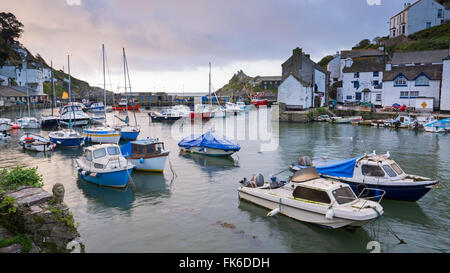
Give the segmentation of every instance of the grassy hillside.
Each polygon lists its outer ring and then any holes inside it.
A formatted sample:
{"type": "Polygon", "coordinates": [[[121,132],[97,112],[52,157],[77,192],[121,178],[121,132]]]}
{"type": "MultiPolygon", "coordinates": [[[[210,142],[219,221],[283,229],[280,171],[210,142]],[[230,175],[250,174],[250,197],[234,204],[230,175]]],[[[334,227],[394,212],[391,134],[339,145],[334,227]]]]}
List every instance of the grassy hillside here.
{"type": "Polygon", "coordinates": [[[421,31],[408,36],[408,42],[392,47],[391,50],[395,52],[403,52],[416,51],[431,50],[448,49],[450,41],[450,22],[445,24],[427,29],[421,31]]]}

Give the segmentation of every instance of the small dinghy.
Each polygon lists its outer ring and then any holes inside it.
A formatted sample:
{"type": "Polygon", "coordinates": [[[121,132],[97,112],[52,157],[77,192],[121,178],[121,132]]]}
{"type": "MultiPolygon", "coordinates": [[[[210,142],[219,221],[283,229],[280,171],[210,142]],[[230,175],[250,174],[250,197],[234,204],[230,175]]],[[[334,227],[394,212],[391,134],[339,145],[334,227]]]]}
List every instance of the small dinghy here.
{"type": "Polygon", "coordinates": [[[129,141],[136,140],[138,137],[140,133],[140,128],[136,126],[124,125],[119,126],[115,127],[116,130],[120,132],[121,136],[120,139],[122,140],[129,141]]]}
{"type": "Polygon", "coordinates": [[[230,156],[240,150],[239,144],[230,140],[226,139],[225,136],[217,134],[215,131],[209,131],[202,135],[192,135],[184,139],[177,144],[182,150],[183,152],[187,152],[201,154],[211,156],[230,156]]]}
{"type": "MultiPolygon", "coordinates": [[[[317,171],[323,177],[336,179],[342,182],[349,184],[358,195],[367,187],[380,189],[386,191],[385,198],[393,200],[413,201],[417,201],[421,198],[433,188],[439,184],[439,180],[408,174],[405,173],[394,160],[390,159],[390,154],[378,155],[374,151],[372,154],[361,156],[354,158],[330,163],[316,164],[317,171]]],[[[305,164],[291,165],[291,170],[294,172],[304,167],[305,164]]]]}
{"type": "Polygon", "coordinates": [[[28,150],[40,152],[53,151],[56,146],[57,145],[53,143],[48,139],[38,135],[29,133],[27,133],[21,137],[19,141],[19,145],[25,150],[28,150]]]}
{"type": "Polygon", "coordinates": [[[79,147],[83,145],[84,145],[84,136],[80,133],[79,132],[72,129],[64,129],[62,130],[49,133],[50,142],[51,141],[59,146],[68,147],[79,147]]]}
{"type": "Polygon", "coordinates": [[[139,140],[131,142],[121,147],[121,151],[123,156],[131,161],[131,163],[135,165],[135,169],[138,171],[163,172],[164,170],[166,161],[170,151],[164,149],[164,143],[159,141],[158,139],[146,139],[144,140],[139,140]]]}
{"type": "Polygon", "coordinates": [[[321,178],[314,167],[310,167],[299,170],[295,173],[289,182],[281,181],[272,176],[271,182],[265,182],[262,175],[254,175],[252,179],[248,182],[245,178],[241,182],[242,186],[238,188],[239,199],[240,198],[271,210],[266,216],[273,216],[279,213],[295,219],[299,221],[311,223],[333,229],[344,227],[360,227],[374,220],[384,212],[382,206],[379,204],[384,194],[381,190],[378,195],[370,198],[363,198],[357,197],[350,187],[346,184],[331,179],[321,178]],[[368,199],[373,199],[379,201],[373,201],[368,199]]]}
{"type": "Polygon", "coordinates": [[[84,156],[76,160],[77,169],[80,175],[83,179],[95,184],[108,187],[119,188],[125,188],[128,184],[134,165],[122,156],[119,145],[114,144],[102,144],[84,148],[84,156]]]}

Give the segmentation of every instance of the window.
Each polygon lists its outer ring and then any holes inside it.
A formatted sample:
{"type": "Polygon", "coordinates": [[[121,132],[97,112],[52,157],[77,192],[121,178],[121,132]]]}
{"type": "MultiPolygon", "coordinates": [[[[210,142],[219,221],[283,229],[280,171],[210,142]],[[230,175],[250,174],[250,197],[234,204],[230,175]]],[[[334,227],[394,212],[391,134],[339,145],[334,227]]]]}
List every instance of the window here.
{"type": "Polygon", "coordinates": [[[379,85],[379,81],[378,80],[374,80],[373,83],[374,86],[378,86],[379,85]]]}
{"type": "Polygon", "coordinates": [[[395,79],[394,86],[406,86],[407,84],[407,79],[403,76],[399,76],[399,77],[395,79]]]}
{"type": "Polygon", "coordinates": [[[317,190],[304,187],[300,186],[299,186],[294,190],[293,195],[296,199],[297,198],[311,201],[323,203],[327,204],[331,203],[331,201],[327,193],[324,191],[317,190]]]}
{"type": "Polygon", "coordinates": [[[409,92],[407,91],[404,91],[400,92],[400,98],[409,98],[409,92]]]}
{"type": "Polygon", "coordinates": [[[404,24],[402,27],[402,34],[405,34],[406,33],[406,29],[404,24]]]}
{"type": "Polygon", "coordinates": [[[401,175],[403,172],[399,166],[395,163],[391,164],[392,169],[399,175],[401,175]]]}
{"type": "Polygon", "coordinates": [[[385,175],[383,171],[379,166],[367,165],[363,165],[362,168],[362,174],[365,176],[382,177],[386,176],[385,175]]]}
{"type": "Polygon", "coordinates": [[[361,100],[362,96],[361,92],[356,92],[355,95],[355,99],[357,100],[361,100]]]}
{"type": "Polygon", "coordinates": [[[429,79],[424,75],[420,75],[422,76],[417,77],[415,81],[415,85],[418,86],[429,86],[429,79]]]}
{"type": "Polygon", "coordinates": [[[104,149],[97,149],[99,150],[95,150],[93,153],[94,158],[96,159],[106,156],[106,150],[104,149]]]}
{"type": "Polygon", "coordinates": [[[108,154],[111,155],[119,155],[120,153],[119,149],[116,147],[108,147],[107,150],[108,150],[108,154]]]}
{"type": "Polygon", "coordinates": [[[351,100],[352,98],[352,96],[347,96],[347,98],[346,96],[347,100],[351,100]]]}
{"type": "Polygon", "coordinates": [[[383,168],[390,177],[394,177],[398,175],[392,170],[392,168],[388,165],[383,165],[383,168]]]}
{"type": "Polygon", "coordinates": [[[354,74],[354,78],[359,78],[359,72],[355,72],[354,74]]]}
{"type": "Polygon", "coordinates": [[[430,28],[431,26],[431,22],[427,22],[426,24],[426,28],[430,28]]]}
{"type": "Polygon", "coordinates": [[[91,161],[92,161],[92,152],[91,151],[87,151],[86,158],[86,160],[91,161]]]}
{"type": "Polygon", "coordinates": [[[376,101],[382,101],[382,98],[381,94],[376,94],[376,101]]]}
{"type": "Polygon", "coordinates": [[[410,98],[415,98],[419,97],[419,91],[411,91],[410,94],[410,98]]]}
{"type": "Polygon", "coordinates": [[[438,9],[438,13],[437,17],[439,18],[443,18],[443,10],[442,9],[438,9]]]}
{"type": "Polygon", "coordinates": [[[353,201],[356,200],[356,197],[351,188],[347,187],[342,187],[338,189],[333,191],[333,195],[338,203],[339,204],[345,204],[353,201]]]}
{"type": "Polygon", "coordinates": [[[378,77],[379,76],[379,72],[378,71],[374,71],[376,72],[373,72],[373,77],[378,77]]]}
{"type": "Polygon", "coordinates": [[[354,88],[357,89],[359,88],[359,81],[354,81],[353,84],[354,84],[354,88]]]}

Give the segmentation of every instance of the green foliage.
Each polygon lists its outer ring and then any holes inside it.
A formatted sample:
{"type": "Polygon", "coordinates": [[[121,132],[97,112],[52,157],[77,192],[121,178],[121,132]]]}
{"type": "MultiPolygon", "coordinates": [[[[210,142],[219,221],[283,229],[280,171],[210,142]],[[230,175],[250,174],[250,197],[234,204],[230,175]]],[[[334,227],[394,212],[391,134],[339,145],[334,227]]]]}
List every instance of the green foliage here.
{"type": "Polygon", "coordinates": [[[0,187],[9,190],[13,190],[22,186],[43,187],[43,179],[41,174],[37,173],[37,168],[31,168],[25,169],[19,166],[10,171],[3,169],[0,174],[0,187]]]}
{"type": "Polygon", "coordinates": [[[450,40],[450,23],[445,24],[426,29],[410,35],[408,37],[410,40],[406,43],[399,45],[393,49],[394,51],[407,52],[414,51],[435,50],[448,49],[450,40]]]}
{"type": "Polygon", "coordinates": [[[71,212],[70,212],[65,215],[64,216],[64,212],[59,209],[55,207],[50,206],[50,210],[58,219],[66,224],[70,231],[75,232],[76,230],[75,222],[73,217],[73,213],[71,212]]]}
{"type": "Polygon", "coordinates": [[[16,39],[20,37],[23,31],[23,24],[16,18],[14,14],[7,12],[0,12],[0,35],[5,41],[9,41],[12,42],[16,39]]]}
{"type": "Polygon", "coordinates": [[[16,200],[12,197],[10,197],[0,193],[0,212],[5,212],[5,210],[8,214],[12,214],[16,212],[17,210],[17,209],[14,205],[14,201],[16,200]]]}
{"type": "Polygon", "coordinates": [[[314,110],[310,110],[307,114],[307,117],[310,122],[314,121],[315,113],[314,115],[314,110]]]}
{"type": "Polygon", "coordinates": [[[371,45],[371,41],[369,39],[365,39],[363,40],[362,40],[356,45],[352,48],[353,50],[358,49],[364,49],[369,46],[371,45]]]}
{"type": "Polygon", "coordinates": [[[29,238],[22,234],[19,234],[14,237],[13,237],[6,239],[0,239],[0,248],[6,247],[18,243],[21,245],[21,253],[29,253],[29,252],[32,248],[32,242],[29,238]]]}
{"type": "Polygon", "coordinates": [[[324,57],[318,62],[318,66],[319,65],[324,68],[327,68],[328,63],[335,58],[331,55],[329,55],[324,57]]]}

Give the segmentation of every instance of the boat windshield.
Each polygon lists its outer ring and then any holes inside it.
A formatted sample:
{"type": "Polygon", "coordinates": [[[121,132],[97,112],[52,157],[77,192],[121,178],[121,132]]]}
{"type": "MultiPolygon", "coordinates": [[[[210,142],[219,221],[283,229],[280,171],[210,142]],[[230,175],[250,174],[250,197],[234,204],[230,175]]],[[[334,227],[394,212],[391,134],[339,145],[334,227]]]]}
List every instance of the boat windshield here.
{"type": "Polygon", "coordinates": [[[356,197],[354,193],[350,188],[351,187],[341,187],[341,188],[334,190],[332,193],[338,204],[345,204],[353,201],[356,200],[356,197]]]}
{"type": "Polygon", "coordinates": [[[383,168],[390,177],[394,177],[397,176],[397,173],[395,172],[394,171],[389,165],[383,165],[383,168]]]}
{"type": "Polygon", "coordinates": [[[92,152],[88,150],[86,154],[86,160],[91,161],[92,161],[92,152]]]}
{"type": "Polygon", "coordinates": [[[96,150],[93,153],[94,158],[96,159],[101,158],[106,156],[106,152],[104,148],[96,150]]]}
{"type": "Polygon", "coordinates": [[[392,163],[391,166],[394,171],[399,175],[403,174],[403,172],[399,166],[395,163],[392,163]]]}
{"type": "Polygon", "coordinates": [[[114,155],[119,155],[120,153],[119,148],[117,147],[108,147],[107,150],[108,150],[108,154],[113,156],[114,155]]]}

